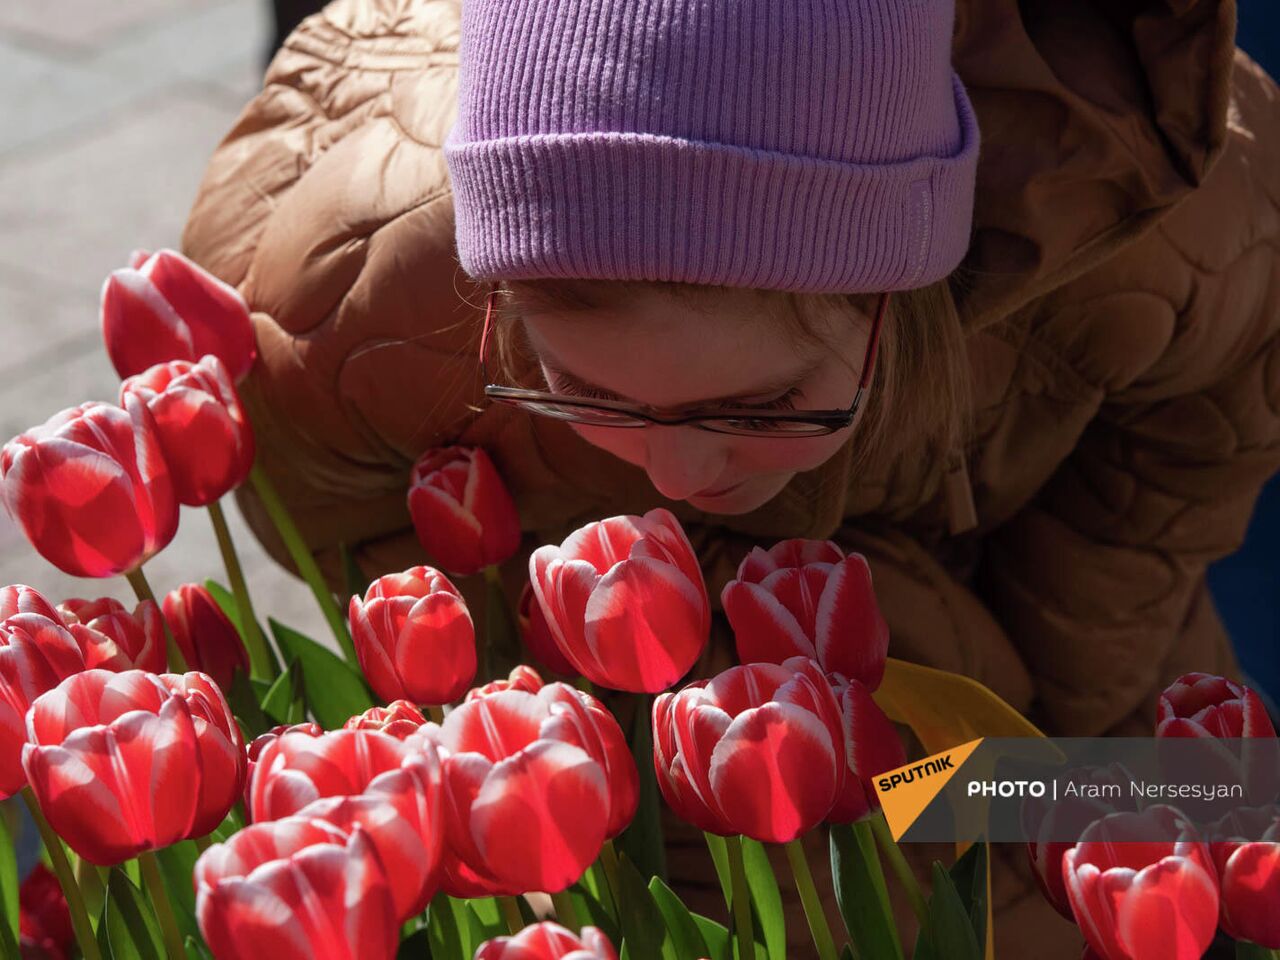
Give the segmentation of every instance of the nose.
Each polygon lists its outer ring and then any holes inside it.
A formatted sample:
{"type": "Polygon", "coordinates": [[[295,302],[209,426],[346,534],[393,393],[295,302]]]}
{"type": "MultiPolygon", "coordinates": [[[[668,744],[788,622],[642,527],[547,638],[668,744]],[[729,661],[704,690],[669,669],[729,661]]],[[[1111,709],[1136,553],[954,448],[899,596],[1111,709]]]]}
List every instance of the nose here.
{"type": "Polygon", "coordinates": [[[645,468],[654,487],[665,497],[672,500],[684,500],[704,489],[716,485],[723,473],[726,457],[714,434],[687,426],[667,426],[651,425],[643,431],[646,435],[645,468]]]}

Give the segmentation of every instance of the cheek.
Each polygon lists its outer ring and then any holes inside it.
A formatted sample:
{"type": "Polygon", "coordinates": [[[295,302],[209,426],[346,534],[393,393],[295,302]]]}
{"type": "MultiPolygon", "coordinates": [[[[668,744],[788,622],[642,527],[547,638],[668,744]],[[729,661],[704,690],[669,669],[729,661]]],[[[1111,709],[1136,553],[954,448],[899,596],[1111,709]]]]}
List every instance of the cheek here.
{"type": "Polygon", "coordinates": [[[744,473],[755,473],[804,472],[816,468],[833,456],[848,439],[850,431],[847,429],[831,435],[808,438],[780,438],[744,439],[734,443],[730,460],[744,473]]]}

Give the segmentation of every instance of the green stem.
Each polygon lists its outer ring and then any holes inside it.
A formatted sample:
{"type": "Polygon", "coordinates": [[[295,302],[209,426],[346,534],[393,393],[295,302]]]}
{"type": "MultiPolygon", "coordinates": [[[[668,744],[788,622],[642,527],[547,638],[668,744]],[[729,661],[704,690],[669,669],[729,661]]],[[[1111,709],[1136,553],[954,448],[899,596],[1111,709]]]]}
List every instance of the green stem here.
{"type": "Polygon", "coordinates": [[[274,486],[259,465],[255,464],[250,473],[249,478],[263,505],[276,527],[300,574],[310,587],[345,657],[352,666],[359,670],[359,662],[344,618],[332,593],[327,586],[311,552],[274,486]]]}
{"type": "Polygon", "coordinates": [[[576,935],[581,927],[572,898],[567,889],[550,895],[554,906],[557,920],[561,925],[569,929],[576,935]]]}
{"type": "Polygon", "coordinates": [[[99,916],[106,899],[106,892],[102,877],[97,866],[80,857],[74,867],[75,878],[84,899],[87,914],[91,917],[99,916]]]}
{"type": "Polygon", "coordinates": [[[499,904],[511,936],[517,935],[524,927],[524,920],[515,898],[510,896],[501,896],[496,898],[499,904]]]}
{"type": "Polygon", "coordinates": [[[731,906],[739,948],[739,960],[755,960],[755,946],[753,924],[748,884],[746,876],[740,836],[725,837],[732,888],[731,906]]]}
{"type": "Polygon", "coordinates": [[[61,841],[44,817],[38,801],[30,786],[24,786],[21,791],[24,800],[27,805],[36,824],[67,902],[76,939],[85,960],[103,960],[90,923],[81,891],[77,884],[61,841]]]}
{"type": "Polygon", "coordinates": [[[141,566],[125,572],[125,577],[131,585],[139,601],[150,601],[157,604],[166,639],[167,662],[170,670],[179,673],[187,672],[189,667],[181,650],[178,646],[141,566]]]}
{"type": "Polygon", "coordinates": [[[800,840],[798,839],[784,845],[814,942],[821,960],[836,960],[837,955],[835,946],[822,904],[818,896],[810,868],[800,840]]]}
{"type": "Polygon", "coordinates": [[[186,960],[185,946],[162,877],[154,851],[144,851],[137,856],[141,872],[160,925],[168,960],[186,960]]]}
{"type": "Polygon", "coordinates": [[[220,502],[214,501],[207,506],[224,564],[236,602],[241,622],[241,631],[249,655],[251,675],[259,679],[272,680],[279,674],[279,665],[260,629],[238,556],[220,502]]]}
{"type": "Polygon", "coordinates": [[[914,873],[905,858],[898,844],[893,838],[882,811],[877,811],[874,815],[855,824],[855,828],[865,828],[868,824],[878,846],[883,854],[888,860],[890,867],[907,896],[918,919],[921,923],[925,922],[928,914],[927,904],[914,873]]]}
{"type": "Polygon", "coordinates": [[[192,838],[195,845],[199,853],[202,854],[214,843],[213,834],[206,835],[192,838]]]}
{"type": "Polygon", "coordinates": [[[445,717],[443,706],[439,705],[426,705],[426,712],[427,718],[437,724],[443,724],[445,717]]]}
{"type": "Polygon", "coordinates": [[[620,893],[620,885],[618,873],[619,867],[618,857],[612,839],[606,839],[601,850],[601,861],[611,896],[617,909],[621,912],[622,904],[620,893]]]}

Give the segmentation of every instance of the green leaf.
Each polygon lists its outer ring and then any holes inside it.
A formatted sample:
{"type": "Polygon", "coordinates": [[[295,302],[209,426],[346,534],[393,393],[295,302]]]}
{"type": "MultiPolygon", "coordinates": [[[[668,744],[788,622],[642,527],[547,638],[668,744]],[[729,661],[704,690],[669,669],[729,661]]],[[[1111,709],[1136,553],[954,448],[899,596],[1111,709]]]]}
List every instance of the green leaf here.
{"type": "Polygon", "coordinates": [[[649,883],[649,891],[657,907],[662,913],[668,933],[673,943],[677,960],[700,960],[709,956],[711,952],[692,914],[674,892],[659,877],[652,877],[649,883]]]}
{"type": "Polygon", "coordinates": [[[268,618],[271,630],[287,662],[296,659],[301,664],[303,682],[307,704],[318,723],[326,730],[340,729],[349,717],[362,713],[374,704],[363,678],[336,655],[313,640],[273,619],[268,618]]]}
{"type": "Polygon", "coordinates": [[[628,740],[639,772],[639,800],[637,812],[631,824],[619,838],[620,852],[625,852],[644,878],[655,876],[667,879],[664,838],[661,823],[661,802],[652,755],[651,709],[653,698],[648,695],[631,695],[626,699],[633,709],[628,740]]]}
{"type": "Polygon", "coordinates": [[[920,931],[912,960],[982,960],[982,953],[966,908],[950,876],[939,861],[934,861],[932,877],[933,894],[929,902],[926,920],[920,931]]]}
{"type": "Polygon", "coordinates": [[[458,917],[450,897],[439,892],[430,903],[426,930],[432,958],[438,957],[444,960],[452,960],[466,956],[458,923],[458,917]]]}
{"type": "Polygon", "coordinates": [[[951,867],[949,873],[969,917],[979,945],[986,944],[988,847],[985,842],[975,842],[951,867]]]}
{"type": "Polygon", "coordinates": [[[199,938],[200,936],[195,910],[196,900],[193,882],[194,866],[199,855],[199,851],[194,841],[187,840],[156,851],[156,857],[180,929],[184,936],[199,938]]]}
{"type": "Polygon", "coordinates": [[[612,903],[607,898],[603,900],[589,889],[581,879],[571,887],[569,891],[578,915],[584,924],[589,924],[600,928],[614,944],[622,938],[618,920],[606,903],[612,903]]]}
{"type": "Polygon", "coordinates": [[[240,722],[247,739],[251,739],[267,731],[272,725],[261,709],[260,699],[255,690],[255,684],[244,671],[238,669],[234,671],[230,689],[226,691],[228,702],[234,715],[240,722]]]}
{"type": "Polygon", "coordinates": [[[430,960],[437,956],[448,958],[461,957],[460,953],[449,954],[445,953],[437,954],[431,945],[428,929],[419,929],[409,936],[401,940],[397,952],[397,960],[430,960]]]}
{"type": "Polygon", "coordinates": [[[619,857],[618,872],[620,907],[620,921],[624,942],[629,946],[631,956],[639,958],[655,958],[661,955],[669,957],[673,956],[671,948],[663,949],[668,940],[663,914],[651,896],[646,882],[628,856],[624,854],[619,857]]]}
{"type": "Polygon", "coordinates": [[[164,960],[165,956],[158,924],[147,901],[141,891],[128,877],[125,871],[118,867],[110,871],[107,900],[98,929],[98,940],[106,960],[164,960]]]}
{"type": "MultiPolygon", "coordinates": [[[[465,901],[474,920],[479,926],[480,940],[476,944],[490,938],[501,935],[506,932],[506,923],[500,907],[496,899],[492,897],[485,897],[465,901]]],[[[517,898],[518,903],[524,898],[517,898]]]]}
{"type": "Polygon", "coordinates": [[[371,581],[360,568],[353,555],[345,542],[339,542],[340,561],[342,566],[347,597],[364,595],[371,581]]]}
{"type": "Polygon", "coordinates": [[[831,864],[834,889],[848,931],[859,956],[899,960],[903,955],[873,837],[869,830],[858,830],[850,824],[832,824],[829,835],[831,864]]]}
{"type": "Polygon", "coordinates": [[[200,938],[191,936],[185,938],[184,944],[189,960],[214,960],[210,951],[200,938]]]}
{"type": "Polygon", "coordinates": [[[9,811],[16,809],[11,803],[0,806],[0,946],[4,956],[18,957],[17,939],[19,935],[19,880],[13,834],[8,815],[9,811]]]}
{"type": "Polygon", "coordinates": [[[781,896],[773,869],[763,846],[759,842],[742,836],[743,860],[756,921],[755,929],[763,937],[770,960],[786,960],[786,944],[785,921],[781,896]]]}
{"type": "Polygon", "coordinates": [[[707,953],[704,955],[712,960],[732,960],[732,949],[730,932],[724,925],[698,914],[691,915],[707,947],[707,953]]]}
{"type": "Polygon", "coordinates": [[[1236,960],[1274,960],[1279,952],[1247,941],[1236,941],[1235,954],[1236,960]]]}
{"type": "Polygon", "coordinates": [[[262,700],[262,710],[278,724],[294,724],[302,722],[305,718],[304,697],[304,672],[299,660],[291,658],[287,666],[271,685],[262,700]]]}

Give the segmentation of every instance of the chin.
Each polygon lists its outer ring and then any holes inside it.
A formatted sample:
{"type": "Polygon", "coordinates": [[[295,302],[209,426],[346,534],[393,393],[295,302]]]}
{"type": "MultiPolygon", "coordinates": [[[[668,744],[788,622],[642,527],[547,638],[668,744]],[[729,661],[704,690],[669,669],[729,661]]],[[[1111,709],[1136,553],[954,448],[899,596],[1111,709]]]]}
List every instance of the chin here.
{"type": "Polygon", "coordinates": [[[724,515],[738,515],[748,513],[761,507],[774,497],[786,484],[785,480],[780,484],[772,485],[767,489],[762,489],[749,483],[741,489],[733,491],[721,497],[688,497],[688,503],[708,513],[724,515]]]}

